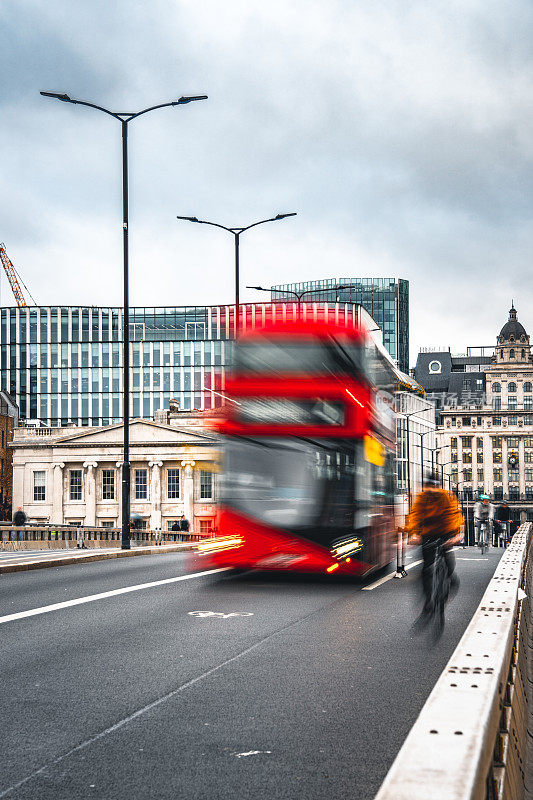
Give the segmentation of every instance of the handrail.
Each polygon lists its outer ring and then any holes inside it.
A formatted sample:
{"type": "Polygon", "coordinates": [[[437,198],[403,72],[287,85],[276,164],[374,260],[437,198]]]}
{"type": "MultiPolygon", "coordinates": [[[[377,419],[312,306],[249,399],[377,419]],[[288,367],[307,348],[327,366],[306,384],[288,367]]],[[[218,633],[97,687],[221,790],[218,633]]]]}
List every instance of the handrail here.
{"type": "Polygon", "coordinates": [[[516,533],[501,560],[468,627],[413,726],[374,800],[472,800],[522,798],[524,793],[524,769],[527,740],[525,699],[527,643],[525,639],[529,622],[529,598],[522,603],[522,586],[530,584],[531,561],[528,557],[533,525],[525,522],[516,533]]]}

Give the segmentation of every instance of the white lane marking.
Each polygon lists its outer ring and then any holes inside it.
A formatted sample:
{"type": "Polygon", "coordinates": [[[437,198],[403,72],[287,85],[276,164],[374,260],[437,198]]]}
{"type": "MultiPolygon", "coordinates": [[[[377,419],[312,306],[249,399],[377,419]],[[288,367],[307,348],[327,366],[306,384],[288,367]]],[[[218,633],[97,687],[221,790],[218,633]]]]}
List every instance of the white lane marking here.
{"type": "Polygon", "coordinates": [[[256,750],[247,752],[239,753],[235,753],[234,755],[238,758],[246,757],[248,756],[262,754],[271,754],[272,751],[261,751],[256,750]]]}
{"type": "Polygon", "coordinates": [[[87,596],[46,606],[12,614],[0,617],[0,624],[16,620],[91,602],[149,588],[160,586],[226,571],[229,568],[220,568],[206,571],[135,585],[87,596]]]}
{"type": "Polygon", "coordinates": [[[457,557],[457,560],[479,561],[486,561],[486,558],[482,557],[457,557]]]}
{"type": "MultiPolygon", "coordinates": [[[[374,589],[380,586],[391,579],[395,577],[396,571],[387,575],[375,582],[369,586],[363,588],[364,591],[369,591],[374,589]]],[[[405,566],[405,569],[408,570],[422,563],[422,558],[405,566]]]]}
{"type": "Polygon", "coordinates": [[[254,616],[253,612],[233,612],[229,613],[208,611],[192,611],[187,613],[189,615],[202,618],[211,617],[216,617],[226,619],[232,617],[245,617],[254,616]]]}

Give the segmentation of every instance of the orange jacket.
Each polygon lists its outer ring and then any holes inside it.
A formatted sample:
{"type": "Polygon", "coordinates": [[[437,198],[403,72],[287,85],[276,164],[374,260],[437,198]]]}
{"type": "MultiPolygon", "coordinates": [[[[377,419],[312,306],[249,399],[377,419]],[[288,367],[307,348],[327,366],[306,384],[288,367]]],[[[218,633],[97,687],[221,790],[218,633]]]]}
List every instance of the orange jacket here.
{"type": "Polygon", "coordinates": [[[446,535],[450,536],[458,532],[464,521],[457,499],[452,493],[440,488],[426,488],[416,497],[407,520],[407,528],[410,533],[422,537],[432,535],[446,535]]]}

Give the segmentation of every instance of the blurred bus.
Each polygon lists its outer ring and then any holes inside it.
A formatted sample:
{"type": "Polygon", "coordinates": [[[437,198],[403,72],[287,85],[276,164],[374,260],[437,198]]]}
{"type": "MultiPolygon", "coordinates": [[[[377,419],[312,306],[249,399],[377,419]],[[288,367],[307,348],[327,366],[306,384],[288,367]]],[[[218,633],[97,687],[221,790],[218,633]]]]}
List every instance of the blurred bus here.
{"type": "Polygon", "coordinates": [[[362,575],[388,564],[394,556],[395,528],[394,507],[395,417],[392,400],[397,378],[389,356],[363,327],[301,322],[268,325],[243,336],[236,342],[233,368],[226,382],[227,405],[219,429],[223,438],[223,463],[217,537],[199,544],[203,564],[209,566],[362,575]]]}

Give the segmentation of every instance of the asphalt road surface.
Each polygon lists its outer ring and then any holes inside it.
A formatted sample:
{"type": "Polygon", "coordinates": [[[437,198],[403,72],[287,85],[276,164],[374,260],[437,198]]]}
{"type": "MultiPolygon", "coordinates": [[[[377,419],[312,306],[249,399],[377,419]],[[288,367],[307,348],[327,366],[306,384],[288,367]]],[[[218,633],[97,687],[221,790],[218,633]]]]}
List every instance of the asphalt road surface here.
{"type": "Polygon", "coordinates": [[[456,551],[460,591],[448,607],[445,634],[436,646],[426,636],[415,636],[410,627],[416,613],[418,566],[403,580],[390,579],[371,589],[338,580],[286,579],[252,572],[238,577],[226,572],[188,577],[182,553],[98,562],[0,576],[0,621],[1,653],[0,798],[70,798],[180,798],[210,800],[218,798],[372,798],[474,611],[503,551],[491,551],[484,558],[473,548],[456,551]],[[18,616],[51,605],[54,610],[18,616]],[[156,582],[135,591],[115,591],[156,582]],[[106,592],[105,598],[85,599],[106,592]]]}

